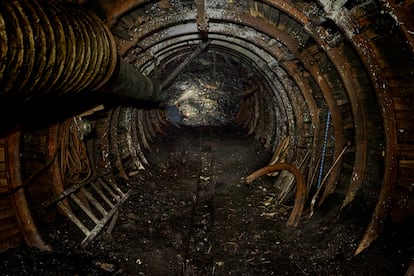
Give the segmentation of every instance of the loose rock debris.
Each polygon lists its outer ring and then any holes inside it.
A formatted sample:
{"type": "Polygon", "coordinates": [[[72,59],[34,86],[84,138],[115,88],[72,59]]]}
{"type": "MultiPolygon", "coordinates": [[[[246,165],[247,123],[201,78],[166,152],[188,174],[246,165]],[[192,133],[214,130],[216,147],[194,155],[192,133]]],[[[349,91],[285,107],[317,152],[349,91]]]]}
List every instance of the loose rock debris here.
{"type": "Polygon", "coordinates": [[[153,168],[130,178],[130,187],[134,192],[121,208],[118,221],[111,234],[103,233],[94,240],[89,247],[82,249],[79,244],[83,234],[69,221],[61,216],[54,224],[42,226],[47,240],[53,245],[55,252],[46,254],[24,246],[0,254],[0,275],[403,275],[409,263],[413,248],[405,241],[413,234],[413,224],[386,230],[383,236],[362,254],[353,258],[353,253],[363,233],[371,210],[364,210],[357,204],[336,220],[336,211],[329,206],[338,206],[338,202],[328,202],[309,219],[303,216],[297,228],[285,227],[294,202],[285,206],[276,205],[274,200],[273,177],[262,177],[251,186],[240,179],[266,164],[270,158],[259,143],[244,134],[242,130],[229,127],[210,129],[183,126],[179,128],[172,127],[167,131],[169,135],[154,141],[153,151],[147,155],[153,168]]]}

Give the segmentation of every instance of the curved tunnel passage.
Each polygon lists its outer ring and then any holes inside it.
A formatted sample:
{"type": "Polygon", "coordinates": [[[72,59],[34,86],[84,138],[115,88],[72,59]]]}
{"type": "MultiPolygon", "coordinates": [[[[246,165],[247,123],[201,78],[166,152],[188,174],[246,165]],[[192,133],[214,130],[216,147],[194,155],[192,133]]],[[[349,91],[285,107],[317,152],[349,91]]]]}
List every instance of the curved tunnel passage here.
{"type": "MultiPolygon", "coordinates": [[[[168,79],[177,67],[183,66],[175,79],[163,87],[169,98],[167,109],[141,106],[137,108],[130,104],[84,116],[91,121],[97,135],[87,141],[93,171],[99,172],[114,168],[121,178],[127,179],[151,170],[155,165],[150,162],[148,150],[154,151],[152,141],[163,135],[177,135],[177,130],[165,133],[169,119],[168,109],[182,111],[186,117],[178,119],[184,130],[189,125],[207,125],[215,127],[222,124],[239,126],[261,143],[271,158],[256,168],[273,163],[287,163],[297,167],[305,179],[307,187],[305,210],[322,208],[324,202],[334,197],[336,204],[331,210],[345,212],[357,197],[355,205],[363,203],[362,208],[372,210],[372,217],[360,244],[352,249],[359,253],[378,237],[389,213],[396,222],[412,215],[412,130],[410,104],[412,100],[412,76],[413,54],[409,28],[413,19],[404,17],[400,10],[402,4],[349,1],[296,1],[245,1],[235,3],[231,1],[129,1],[113,2],[100,0],[98,12],[105,14],[122,58],[147,75],[162,81],[168,79]],[[209,103],[217,108],[212,113],[225,121],[215,121],[205,111],[209,103]],[[396,23],[393,15],[399,11],[399,16],[396,23]],[[189,93],[191,86],[198,91],[189,93]]],[[[22,133],[28,157],[21,160],[27,177],[41,161],[31,161],[30,156],[36,153],[50,156],[59,137],[63,136],[62,127],[54,127],[22,133]]],[[[285,171],[273,178],[273,188],[288,190],[289,200],[294,201],[293,176],[285,171]]],[[[40,201],[46,196],[35,189],[28,197],[36,213],[42,209],[40,201]]],[[[56,182],[60,176],[55,173],[52,178],[56,182]]]]}
{"type": "MultiPolygon", "coordinates": [[[[312,177],[308,185],[321,185],[323,172],[331,170],[320,195],[322,201],[336,188],[349,190],[345,195],[343,207],[353,200],[356,192],[365,181],[365,187],[375,186],[383,164],[382,155],[385,140],[380,117],[374,87],[367,81],[369,77],[357,52],[331,20],[327,20],[314,27],[310,19],[292,18],[286,9],[282,10],[271,3],[248,3],[236,6],[211,2],[206,4],[201,2],[190,9],[183,6],[160,9],[148,8],[147,14],[155,15],[158,11],[164,20],[155,23],[141,15],[143,10],[136,10],[120,18],[119,23],[113,29],[129,37],[130,41],[120,40],[120,50],[129,62],[134,63],[144,72],[158,74],[162,80],[171,70],[167,65],[177,59],[189,56],[199,43],[209,43],[208,50],[216,55],[238,60],[240,69],[247,72],[243,82],[254,82],[243,89],[249,90],[248,86],[257,88],[250,96],[242,99],[237,119],[244,127],[274,153],[285,138],[289,141],[288,150],[283,158],[285,163],[301,164],[307,169],[304,173],[312,177]],[[137,17],[144,22],[134,29],[133,21],[137,17]],[[128,26],[130,33],[121,27],[128,26]],[[368,156],[368,150],[376,154],[368,156]],[[371,170],[365,170],[368,162],[371,170]],[[206,30],[200,31],[204,23],[206,30]],[[251,12],[238,13],[234,10],[251,12]]],[[[372,199],[376,200],[377,192],[371,192],[372,199]]]]}

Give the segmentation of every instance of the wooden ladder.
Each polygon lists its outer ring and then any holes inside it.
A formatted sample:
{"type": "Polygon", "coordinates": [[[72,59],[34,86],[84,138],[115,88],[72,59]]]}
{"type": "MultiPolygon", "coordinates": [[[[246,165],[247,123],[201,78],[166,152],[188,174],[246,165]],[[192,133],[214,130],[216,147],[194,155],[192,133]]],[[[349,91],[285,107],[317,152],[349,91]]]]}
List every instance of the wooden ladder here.
{"type": "Polygon", "coordinates": [[[82,247],[86,247],[98,234],[105,226],[112,217],[110,225],[108,227],[107,232],[111,232],[118,218],[118,209],[128,198],[133,191],[129,190],[125,193],[119,188],[113,178],[105,177],[109,174],[104,174],[83,183],[73,185],[61,193],[57,194],[42,203],[44,207],[48,207],[55,203],[57,204],[59,209],[86,235],[81,244],[82,247]],[[68,199],[65,203],[64,199],[68,199]],[[74,214],[76,212],[81,214],[74,214]]]}

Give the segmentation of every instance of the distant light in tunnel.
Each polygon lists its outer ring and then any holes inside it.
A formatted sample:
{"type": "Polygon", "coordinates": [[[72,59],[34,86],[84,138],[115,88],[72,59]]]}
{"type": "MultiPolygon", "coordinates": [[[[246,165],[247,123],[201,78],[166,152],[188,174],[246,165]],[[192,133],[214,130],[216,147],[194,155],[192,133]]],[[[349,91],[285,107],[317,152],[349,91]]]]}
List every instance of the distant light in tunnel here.
{"type": "MultiPolygon", "coordinates": [[[[206,126],[227,125],[233,123],[235,115],[239,107],[240,96],[243,92],[243,88],[242,79],[238,72],[229,72],[229,68],[226,67],[226,61],[223,57],[218,58],[208,53],[199,59],[193,61],[188,70],[179,75],[177,79],[172,86],[166,93],[170,94],[166,112],[170,122],[191,126],[206,126]]],[[[233,61],[227,58],[227,63],[238,65],[233,61]]]]}

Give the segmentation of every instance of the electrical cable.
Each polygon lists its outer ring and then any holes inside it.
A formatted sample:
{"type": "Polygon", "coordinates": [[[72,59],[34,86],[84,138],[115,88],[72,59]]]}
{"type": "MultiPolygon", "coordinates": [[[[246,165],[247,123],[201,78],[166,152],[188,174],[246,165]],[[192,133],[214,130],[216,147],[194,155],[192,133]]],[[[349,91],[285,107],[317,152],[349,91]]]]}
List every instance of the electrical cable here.
{"type": "Polygon", "coordinates": [[[317,184],[317,188],[319,188],[321,184],[325,158],[326,152],[328,135],[329,131],[331,115],[330,111],[328,111],[327,116],[325,129],[323,145],[322,151],[321,160],[318,178],[317,184]]]}
{"type": "Polygon", "coordinates": [[[86,148],[85,144],[79,134],[79,126],[76,118],[68,120],[61,124],[61,140],[60,147],[61,151],[60,162],[61,166],[60,167],[65,184],[70,185],[82,183],[89,179],[92,173],[91,167],[86,148]]]}

